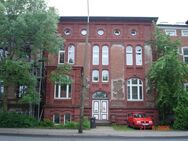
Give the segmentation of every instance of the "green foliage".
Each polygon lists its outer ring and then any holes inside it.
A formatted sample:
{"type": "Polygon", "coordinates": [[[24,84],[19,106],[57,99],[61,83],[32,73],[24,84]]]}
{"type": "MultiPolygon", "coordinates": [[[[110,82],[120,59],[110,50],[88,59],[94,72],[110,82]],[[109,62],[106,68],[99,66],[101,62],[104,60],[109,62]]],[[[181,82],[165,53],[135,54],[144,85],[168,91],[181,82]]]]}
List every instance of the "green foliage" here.
{"type": "Polygon", "coordinates": [[[166,121],[167,119],[167,115],[170,114],[174,113],[173,109],[176,108],[177,105],[179,101],[179,97],[181,96],[184,91],[183,83],[185,82],[188,75],[188,66],[179,60],[179,57],[177,52],[179,43],[179,41],[171,41],[169,37],[165,34],[162,33],[158,30],[156,30],[155,36],[155,40],[152,45],[154,51],[157,51],[157,59],[152,65],[148,75],[148,85],[149,85],[151,89],[156,90],[158,95],[157,99],[157,103],[162,119],[166,121]]]}
{"type": "Polygon", "coordinates": [[[90,122],[88,118],[89,117],[84,117],[83,122],[83,129],[89,129],[90,127],[90,122]]]}
{"type": "Polygon", "coordinates": [[[173,126],[175,129],[184,130],[186,129],[187,131],[188,127],[188,120],[187,122],[188,118],[188,93],[184,92],[186,93],[182,93],[182,96],[180,97],[176,108],[174,109],[176,117],[175,116],[175,121],[173,126]]]}
{"type": "Polygon", "coordinates": [[[67,76],[70,75],[71,67],[72,69],[71,65],[67,64],[62,64],[64,65],[58,65],[56,70],[55,70],[51,72],[51,76],[50,76],[52,81],[55,83],[56,82],[63,84],[71,84],[71,82],[72,82],[70,77],[67,76]]]}
{"type": "Polygon", "coordinates": [[[154,37],[155,35],[154,41],[149,42],[152,44],[153,49],[157,55],[157,58],[161,57],[169,52],[171,52],[172,51],[177,53],[177,47],[180,46],[180,41],[178,40],[173,41],[171,40],[169,35],[167,35],[164,33],[159,30],[161,29],[155,28],[154,37]]]}
{"type": "Polygon", "coordinates": [[[50,120],[49,119],[45,119],[39,123],[39,127],[51,128],[54,127],[54,123],[50,120]]]}
{"type": "Polygon", "coordinates": [[[38,121],[35,119],[29,116],[21,114],[15,113],[8,113],[2,112],[4,113],[0,113],[0,127],[3,128],[25,128],[36,127],[38,125],[38,121]]]}
{"type": "Polygon", "coordinates": [[[24,85],[22,84],[29,86],[35,86],[36,82],[36,78],[30,73],[31,65],[30,63],[22,61],[16,60],[7,59],[3,61],[2,60],[0,67],[0,79],[3,80],[4,84],[4,85],[11,84],[17,84],[24,85]]]}
{"type": "Polygon", "coordinates": [[[63,127],[63,128],[68,129],[77,129],[78,127],[78,123],[76,122],[68,122],[64,124],[63,127]]]}
{"type": "MultiPolygon", "coordinates": [[[[54,128],[61,129],[78,129],[79,125],[79,123],[77,122],[70,121],[72,122],[68,122],[63,125],[62,124],[56,125],[55,124],[54,128]]],[[[83,125],[83,129],[89,129],[90,127],[90,123],[87,117],[84,117],[83,125]]]]}
{"type": "Polygon", "coordinates": [[[27,93],[20,102],[25,103],[31,103],[35,104],[38,103],[37,94],[35,90],[36,82],[35,76],[31,75],[31,64],[27,62],[36,62],[42,58],[42,53],[45,51],[57,53],[60,47],[63,43],[62,37],[57,34],[57,25],[59,18],[57,12],[52,8],[48,8],[44,0],[1,0],[0,3],[0,47],[3,51],[3,56],[0,56],[0,79],[3,80],[4,86],[3,108],[5,112],[7,109],[7,100],[8,90],[10,86],[23,85],[27,85],[27,93]]]}

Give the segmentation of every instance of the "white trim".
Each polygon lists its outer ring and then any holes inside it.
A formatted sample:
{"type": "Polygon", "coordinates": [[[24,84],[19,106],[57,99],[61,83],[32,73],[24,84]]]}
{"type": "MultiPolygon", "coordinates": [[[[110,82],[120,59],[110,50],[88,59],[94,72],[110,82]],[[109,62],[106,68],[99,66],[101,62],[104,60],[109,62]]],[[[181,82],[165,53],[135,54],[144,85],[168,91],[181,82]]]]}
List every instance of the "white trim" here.
{"type": "Polygon", "coordinates": [[[127,51],[125,51],[126,53],[126,65],[132,66],[133,64],[133,50],[132,46],[127,46],[125,50],[127,51]],[[131,50],[128,50],[129,49],[131,50]]]}
{"type": "Polygon", "coordinates": [[[65,63],[65,51],[63,50],[59,50],[58,55],[58,64],[63,64],[65,63]],[[60,54],[63,53],[64,53],[64,62],[62,63],[60,61],[60,54]]]}
{"type": "Polygon", "coordinates": [[[135,53],[136,60],[135,58],[136,62],[137,67],[138,66],[142,66],[143,64],[143,50],[141,46],[136,46],[135,50],[136,54],[135,53]]]}
{"type": "Polygon", "coordinates": [[[72,121],[72,117],[70,113],[64,113],[64,125],[66,123],[65,120],[65,115],[68,114],[70,115],[70,123],[72,121]]]}
{"type": "Polygon", "coordinates": [[[57,125],[61,124],[61,115],[59,113],[55,113],[54,115],[53,113],[53,122],[56,126],[57,125]],[[55,115],[58,114],[59,116],[59,123],[55,123],[55,115]]]}
{"type": "Polygon", "coordinates": [[[70,64],[74,64],[75,62],[75,46],[73,45],[69,45],[68,48],[68,63],[70,64]],[[69,62],[69,59],[72,57],[73,57],[72,60],[74,62],[70,63],[72,62],[69,62]],[[69,54],[73,54],[73,56],[72,56],[69,54]]]}
{"type": "Polygon", "coordinates": [[[109,65],[109,47],[107,45],[103,45],[105,46],[102,46],[102,65],[109,65]]]}
{"type": "Polygon", "coordinates": [[[108,120],[109,119],[108,115],[109,117],[109,104],[108,100],[104,100],[101,99],[97,100],[92,100],[92,117],[94,117],[98,120],[108,120]],[[103,107],[103,103],[106,103],[106,107],[103,107]],[[95,103],[98,103],[98,106],[96,107],[95,108],[95,103]],[[107,117],[105,119],[102,117],[107,117]]]}
{"type": "Polygon", "coordinates": [[[70,97],[68,96],[72,93],[70,92],[69,94],[70,85],[72,84],[66,84],[66,97],[62,97],[60,96],[61,94],[61,85],[58,84],[58,97],[56,97],[56,87],[57,83],[55,83],[54,90],[54,99],[71,99],[71,95],[70,97]]]}
{"type": "Polygon", "coordinates": [[[102,71],[102,82],[106,83],[104,82],[109,82],[109,71],[107,70],[102,70],[102,71]],[[107,72],[108,76],[108,79],[107,80],[103,80],[103,76],[104,74],[103,73],[106,72],[107,72]]]}
{"type": "Polygon", "coordinates": [[[92,70],[92,82],[99,82],[99,70],[92,70]],[[96,80],[98,81],[94,80],[94,75],[95,77],[94,72],[96,72],[98,76],[98,80],[96,80]]]}
{"type": "Polygon", "coordinates": [[[99,65],[99,58],[100,54],[99,47],[98,45],[94,45],[92,49],[92,65],[99,65]]]}
{"type": "Polygon", "coordinates": [[[181,36],[186,37],[188,37],[188,29],[186,30],[181,30],[181,36]],[[185,31],[187,34],[184,34],[185,31]]]}
{"type": "Polygon", "coordinates": [[[174,27],[170,26],[156,26],[160,29],[176,29],[174,30],[178,29],[183,30],[188,30],[188,27],[178,27],[172,26],[174,27]]]}
{"type": "Polygon", "coordinates": [[[188,86],[188,83],[184,83],[184,90],[187,91],[186,86],[188,86]]]}
{"type": "Polygon", "coordinates": [[[183,48],[182,46],[182,51],[183,61],[185,64],[185,57],[188,57],[188,55],[184,55],[184,50],[185,48],[188,49],[188,46],[184,46],[183,48]]]}
{"type": "Polygon", "coordinates": [[[177,36],[177,34],[176,29],[171,29],[168,28],[164,29],[164,30],[166,34],[166,35],[173,36],[177,36]],[[171,33],[172,33],[172,34],[171,35],[171,33]]]}
{"type": "Polygon", "coordinates": [[[143,81],[141,79],[137,78],[132,78],[130,79],[128,79],[127,82],[127,100],[130,101],[143,101],[144,100],[143,85],[143,81]],[[133,86],[137,87],[137,93],[138,99],[133,99],[132,96],[133,96],[132,93],[132,88],[133,86]],[[132,84],[132,79],[138,79],[137,80],[137,84],[132,84]],[[142,100],[140,97],[140,85],[142,88],[142,100]],[[128,91],[128,87],[130,87],[130,98],[129,100],[128,93],[129,95],[128,91]],[[130,84],[128,84],[128,81],[130,81],[130,84]],[[139,81],[141,81],[141,84],[139,84],[139,81]]]}

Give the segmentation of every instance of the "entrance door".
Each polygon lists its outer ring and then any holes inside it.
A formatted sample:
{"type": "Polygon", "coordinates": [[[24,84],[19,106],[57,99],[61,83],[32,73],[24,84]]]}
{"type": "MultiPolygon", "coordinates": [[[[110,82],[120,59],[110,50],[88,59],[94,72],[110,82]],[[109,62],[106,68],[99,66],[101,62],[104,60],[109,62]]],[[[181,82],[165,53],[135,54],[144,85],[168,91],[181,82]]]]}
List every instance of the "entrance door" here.
{"type": "Polygon", "coordinates": [[[92,100],[92,117],[94,117],[98,120],[108,120],[108,100],[92,100]]]}

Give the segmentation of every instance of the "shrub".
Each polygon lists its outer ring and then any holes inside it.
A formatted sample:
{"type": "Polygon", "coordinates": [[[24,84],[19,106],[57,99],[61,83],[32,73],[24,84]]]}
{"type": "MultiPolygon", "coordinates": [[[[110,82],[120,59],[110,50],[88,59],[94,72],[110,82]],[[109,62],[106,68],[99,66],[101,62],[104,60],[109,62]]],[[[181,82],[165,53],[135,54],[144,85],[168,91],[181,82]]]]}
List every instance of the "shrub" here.
{"type": "Polygon", "coordinates": [[[48,119],[45,119],[39,123],[39,127],[50,127],[48,128],[54,127],[54,123],[52,121],[48,119]]]}
{"type": "Polygon", "coordinates": [[[179,99],[178,104],[176,108],[175,109],[175,121],[173,127],[176,129],[183,130],[188,129],[188,97],[187,95],[184,97],[180,98],[180,101],[179,99]]]}
{"type": "Polygon", "coordinates": [[[68,122],[64,124],[63,127],[63,128],[70,129],[77,129],[78,127],[78,123],[76,122],[68,122]]]}
{"type": "Polygon", "coordinates": [[[88,118],[86,117],[84,117],[83,125],[83,129],[89,129],[90,127],[90,122],[88,118]]]}
{"type": "Polygon", "coordinates": [[[10,112],[1,112],[0,115],[0,127],[7,128],[21,128],[36,127],[38,125],[38,121],[35,119],[29,116],[21,114],[10,112]]]}

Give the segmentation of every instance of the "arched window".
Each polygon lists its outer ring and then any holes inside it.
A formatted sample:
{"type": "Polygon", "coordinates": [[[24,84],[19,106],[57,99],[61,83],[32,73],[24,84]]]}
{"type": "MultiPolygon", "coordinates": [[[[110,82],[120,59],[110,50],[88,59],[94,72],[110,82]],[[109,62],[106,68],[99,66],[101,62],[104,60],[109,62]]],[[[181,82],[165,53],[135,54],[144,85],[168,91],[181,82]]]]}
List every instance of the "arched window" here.
{"type": "Polygon", "coordinates": [[[93,48],[93,65],[99,65],[99,46],[95,45],[93,48]]]}
{"type": "Polygon", "coordinates": [[[102,82],[108,82],[109,80],[109,71],[107,70],[103,70],[102,73],[102,82]]]}
{"type": "Polygon", "coordinates": [[[60,124],[61,122],[61,118],[60,114],[57,113],[53,115],[53,123],[56,124],[60,124]]]}
{"type": "Polygon", "coordinates": [[[58,59],[58,63],[61,64],[65,63],[65,53],[64,46],[61,46],[60,51],[59,49],[58,59]]]}
{"type": "Polygon", "coordinates": [[[97,70],[93,70],[92,73],[92,82],[99,82],[99,71],[97,70]]]}
{"type": "Polygon", "coordinates": [[[139,46],[137,46],[136,49],[136,65],[142,65],[142,48],[139,46]]]}
{"type": "Polygon", "coordinates": [[[131,46],[128,46],[126,49],[126,64],[129,65],[133,65],[133,51],[131,46]]]}
{"type": "Polygon", "coordinates": [[[71,122],[71,114],[69,113],[65,113],[64,116],[64,124],[71,122]]]}
{"type": "Polygon", "coordinates": [[[133,79],[129,79],[127,82],[127,92],[128,96],[127,96],[129,101],[138,101],[143,100],[143,84],[142,80],[141,80],[137,78],[131,78],[133,79]]]}
{"type": "Polygon", "coordinates": [[[72,93],[71,89],[72,91],[71,84],[62,84],[56,83],[54,89],[55,87],[54,94],[54,98],[57,99],[71,99],[71,94],[72,93]]]}
{"type": "Polygon", "coordinates": [[[102,65],[108,65],[109,63],[109,50],[108,46],[103,46],[102,49],[102,65]]]}
{"type": "Polygon", "coordinates": [[[69,45],[68,50],[68,63],[70,64],[74,64],[75,62],[75,46],[73,45],[69,45]]]}

